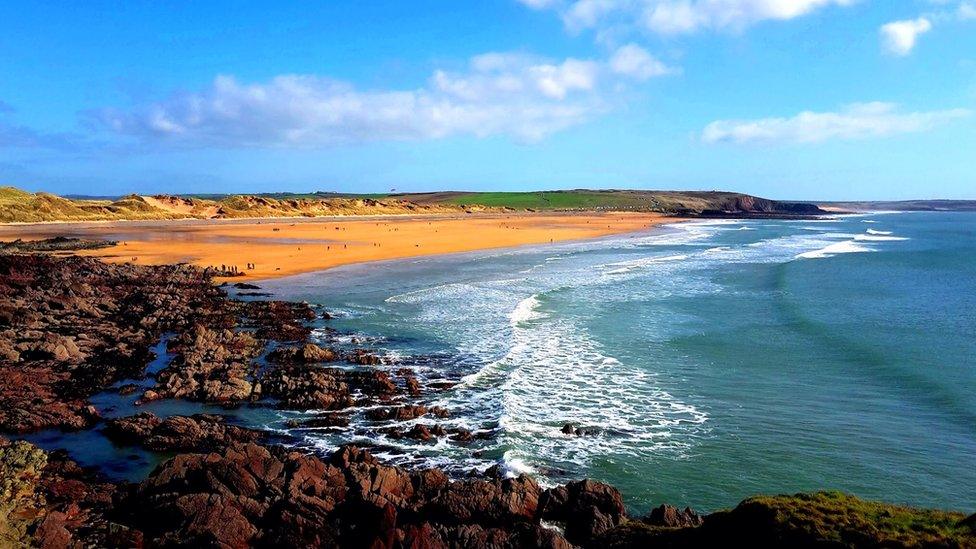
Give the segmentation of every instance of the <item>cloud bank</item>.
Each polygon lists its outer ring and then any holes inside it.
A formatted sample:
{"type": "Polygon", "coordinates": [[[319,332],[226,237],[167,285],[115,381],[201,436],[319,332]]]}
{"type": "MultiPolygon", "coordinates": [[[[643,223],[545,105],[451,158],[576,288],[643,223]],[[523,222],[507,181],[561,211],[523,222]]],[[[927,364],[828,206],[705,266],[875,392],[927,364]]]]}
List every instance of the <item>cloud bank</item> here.
{"type": "Polygon", "coordinates": [[[896,104],[882,102],[850,104],[837,112],[802,112],[792,118],[766,118],[754,120],[721,120],[710,123],[702,132],[702,140],[707,143],[789,143],[808,144],[837,139],[861,139],[882,137],[926,131],[953,120],[970,116],[971,110],[958,109],[922,112],[900,112],[896,104]]]}
{"type": "Polygon", "coordinates": [[[389,140],[420,140],[462,136],[486,137],[502,135],[525,141],[537,141],[551,134],[582,123],[608,109],[607,90],[622,80],[642,80],[670,73],[670,69],[633,44],[617,51],[609,61],[570,59],[554,62],[522,54],[492,53],[472,57],[465,72],[435,71],[422,88],[407,90],[361,90],[346,82],[313,75],[281,75],[266,82],[244,83],[231,76],[218,76],[207,89],[177,93],[162,101],[126,109],[103,109],[89,114],[97,124],[112,131],[141,139],[196,146],[313,148],[337,144],[389,140]]]}

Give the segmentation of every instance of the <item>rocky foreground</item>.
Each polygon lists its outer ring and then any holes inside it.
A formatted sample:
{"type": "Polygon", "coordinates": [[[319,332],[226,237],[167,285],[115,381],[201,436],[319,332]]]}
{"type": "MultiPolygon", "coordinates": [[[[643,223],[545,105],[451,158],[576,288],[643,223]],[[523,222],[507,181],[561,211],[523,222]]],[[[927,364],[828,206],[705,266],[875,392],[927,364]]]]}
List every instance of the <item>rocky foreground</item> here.
{"type": "Polygon", "coordinates": [[[482,432],[448,431],[436,423],[451,411],[425,405],[424,396],[447,386],[441,383],[422,384],[407,370],[377,367],[382,359],[364,349],[342,352],[309,342],[309,322],[321,315],[302,303],[231,300],[203,271],[187,266],[140,267],[104,264],[90,258],[3,254],[0,259],[0,427],[6,438],[0,438],[0,547],[544,547],[690,547],[735,545],[797,547],[976,547],[976,516],[871,503],[838,493],[752,498],[734,509],[705,516],[663,505],[642,516],[628,516],[617,489],[588,479],[544,490],[530,477],[505,478],[497,467],[455,479],[436,469],[412,470],[385,465],[363,448],[344,447],[330,455],[313,455],[280,446],[267,433],[234,425],[221,415],[159,417],[147,411],[105,420],[89,399],[104,390],[131,393],[140,403],[178,398],[232,407],[246,405],[324,411],[309,421],[311,427],[346,428],[350,411],[369,407],[366,416],[387,434],[464,445],[482,432]],[[139,483],[111,482],[96,471],[80,468],[65,451],[44,452],[16,436],[45,429],[73,430],[99,428],[116,443],[174,455],[139,483]],[[158,372],[146,371],[154,357],[151,348],[165,336],[173,359],[158,372]],[[397,422],[426,418],[401,430],[397,422]]]}
{"type": "Polygon", "coordinates": [[[211,453],[182,453],[163,464],[140,484],[112,484],[77,466],[63,452],[45,453],[26,442],[0,442],[0,546],[81,547],[497,547],[731,547],[976,547],[976,516],[875,504],[837,493],[753,498],[733,509],[705,516],[663,504],[643,517],[628,517],[618,490],[588,479],[544,490],[529,476],[503,479],[496,467],[471,478],[452,480],[437,469],[411,471],[383,465],[366,450],[346,446],[326,458],[248,442],[233,442],[211,453]]]}

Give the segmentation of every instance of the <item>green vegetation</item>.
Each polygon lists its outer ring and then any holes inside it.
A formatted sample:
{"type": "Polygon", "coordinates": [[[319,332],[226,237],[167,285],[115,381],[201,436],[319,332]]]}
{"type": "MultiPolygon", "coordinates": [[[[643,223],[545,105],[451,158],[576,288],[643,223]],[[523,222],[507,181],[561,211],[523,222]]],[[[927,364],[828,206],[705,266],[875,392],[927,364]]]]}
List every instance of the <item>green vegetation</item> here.
{"type": "Polygon", "coordinates": [[[364,195],[344,198],[325,193],[317,193],[308,198],[275,198],[270,195],[257,196],[237,195],[223,196],[218,200],[171,196],[151,196],[129,195],[116,199],[70,199],[46,193],[31,193],[10,187],[0,187],[0,223],[29,223],[61,221],[154,220],[281,217],[313,217],[343,215],[387,215],[419,213],[457,213],[463,211],[459,206],[448,204],[417,204],[397,199],[375,200],[364,195]]]}
{"type": "Polygon", "coordinates": [[[494,192],[463,194],[449,199],[444,202],[462,205],[479,205],[489,207],[501,207],[517,209],[551,210],[556,209],[581,209],[585,210],[596,209],[635,209],[642,205],[642,201],[636,197],[610,192],[578,191],[551,191],[549,192],[494,192]]]}
{"type": "Polygon", "coordinates": [[[819,492],[808,494],[752,497],[731,510],[717,512],[705,517],[703,526],[670,528],[633,520],[605,533],[600,545],[606,547],[659,546],[664,547],[708,547],[731,546],[766,547],[976,547],[976,515],[916,508],[869,501],[839,492],[819,492]]]}
{"type": "Polygon", "coordinates": [[[640,211],[676,214],[697,215],[706,212],[763,214],[808,214],[822,213],[813,205],[784,203],[737,193],[714,191],[651,191],[629,190],[570,190],[566,191],[472,193],[448,192],[397,196],[402,199],[423,203],[445,203],[461,205],[518,209],[550,210],[627,211],[640,211]]]}
{"type": "Polygon", "coordinates": [[[71,199],[45,193],[30,193],[4,186],[0,191],[0,223],[13,222],[243,218],[276,217],[312,217],[342,215],[375,215],[471,212],[489,210],[576,211],[636,211],[683,215],[726,216],[730,215],[769,216],[811,215],[824,212],[812,205],[783,203],[736,193],[718,192],[607,190],[583,190],[528,192],[490,192],[482,193],[448,192],[382,195],[347,195],[320,192],[308,194],[276,193],[253,195],[220,195],[150,196],[130,195],[116,199],[90,198],[71,199]]]}
{"type": "Polygon", "coordinates": [[[31,193],[9,186],[0,187],[0,204],[4,204],[13,203],[24,200],[30,197],[31,193]]]}
{"type": "Polygon", "coordinates": [[[799,494],[792,496],[758,497],[747,499],[731,513],[747,513],[750,506],[764,512],[772,512],[776,526],[793,535],[850,545],[868,542],[888,546],[920,546],[952,540],[958,546],[971,546],[975,544],[973,524],[966,522],[964,514],[893,505],[865,500],[839,492],[820,492],[812,494],[799,494]]]}

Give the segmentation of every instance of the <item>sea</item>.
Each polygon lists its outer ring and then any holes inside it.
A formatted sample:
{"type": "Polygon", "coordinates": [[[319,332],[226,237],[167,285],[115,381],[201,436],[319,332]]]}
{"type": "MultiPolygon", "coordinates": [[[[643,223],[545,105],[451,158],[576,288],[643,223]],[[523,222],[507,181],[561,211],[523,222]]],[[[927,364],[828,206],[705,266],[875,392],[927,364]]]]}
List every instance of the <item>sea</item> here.
{"type": "MultiPolygon", "coordinates": [[[[705,220],[677,222],[643,232],[591,240],[354,265],[262,283],[278,299],[305,300],[335,316],[319,325],[312,337],[326,346],[375,349],[390,363],[380,368],[412,370],[423,383],[444,388],[425,392],[425,403],[446,407],[452,415],[436,421],[446,428],[463,427],[481,436],[465,446],[446,439],[425,443],[386,437],[356,409],[349,430],[292,428],[306,414],[265,409],[218,410],[238,416],[236,422],[274,430],[297,446],[326,452],[344,443],[368,444],[387,462],[416,467],[440,466],[460,476],[499,463],[508,474],[531,473],[545,486],[585,477],[613,484],[634,513],[666,502],[708,511],[729,507],[750,495],[838,489],[868,498],[929,507],[976,511],[976,213],[877,212],[799,220],[705,220]]],[[[96,433],[34,435],[44,447],[71,446],[82,463],[107,465],[120,476],[143,476],[160,458],[113,447],[96,433]]],[[[116,395],[95,402],[119,415],[132,412],[116,395]]],[[[187,413],[186,404],[154,403],[157,413],[187,413]]],[[[191,412],[215,410],[193,404],[191,412]]]]}

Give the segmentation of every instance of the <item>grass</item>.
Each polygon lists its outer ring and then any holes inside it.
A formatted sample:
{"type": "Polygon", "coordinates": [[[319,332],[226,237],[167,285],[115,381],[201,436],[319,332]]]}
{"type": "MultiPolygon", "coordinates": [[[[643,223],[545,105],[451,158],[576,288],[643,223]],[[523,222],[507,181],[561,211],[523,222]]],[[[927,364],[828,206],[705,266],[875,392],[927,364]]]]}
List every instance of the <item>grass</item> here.
{"type": "Polygon", "coordinates": [[[909,507],[865,500],[840,492],[818,492],[794,495],[762,496],[747,499],[731,510],[717,512],[705,517],[701,527],[671,528],[650,525],[640,520],[632,520],[606,533],[599,544],[605,547],[633,547],[637,546],[690,547],[746,546],[755,547],[831,547],[846,548],[869,547],[904,548],[911,547],[945,547],[976,548],[976,515],[968,517],[962,513],[909,507]]]}
{"type": "Polygon", "coordinates": [[[470,212],[505,208],[517,210],[550,211],[554,210],[655,212],[668,214],[695,215],[704,212],[776,212],[789,214],[793,211],[776,202],[736,193],[709,191],[704,192],[619,190],[579,190],[524,192],[444,192],[409,194],[365,194],[359,195],[324,193],[268,193],[256,195],[188,195],[150,200],[142,196],[130,195],[115,199],[69,199],[45,193],[29,193],[10,187],[0,187],[0,222],[84,221],[129,219],[138,220],[194,218],[314,217],[336,215],[367,215],[434,213],[458,213],[463,209],[470,212]]]}
{"type": "Polygon", "coordinates": [[[618,194],[613,192],[587,191],[550,191],[548,192],[490,192],[465,194],[449,198],[445,202],[461,205],[479,205],[489,207],[503,207],[517,209],[549,210],[558,209],[635,209],[643,203],[631,195],[618,194]]]}
{"type": "Polygon", "coordinates": [[[29,199],[33,196],[31,193],[9,186],[0,187],[0,204],[7,204],[25,201],[29,199]]]}
{"type": "Polygon", "coordinates": [[[964,524],[965,514],[894,505],[865,500],[839,492],[819,492],[811,494],[799,494],[792,496],[766,496],[751,498],[740,504],[731,514],[744,514],[754,510],[772,512],[776,526],[794,535],[809,539],[813,538],[843,545],[859,545],[867,543],[890,546],[920,546],[950,541],[957,546],[976,546],[972,525],[964,524]]]}

